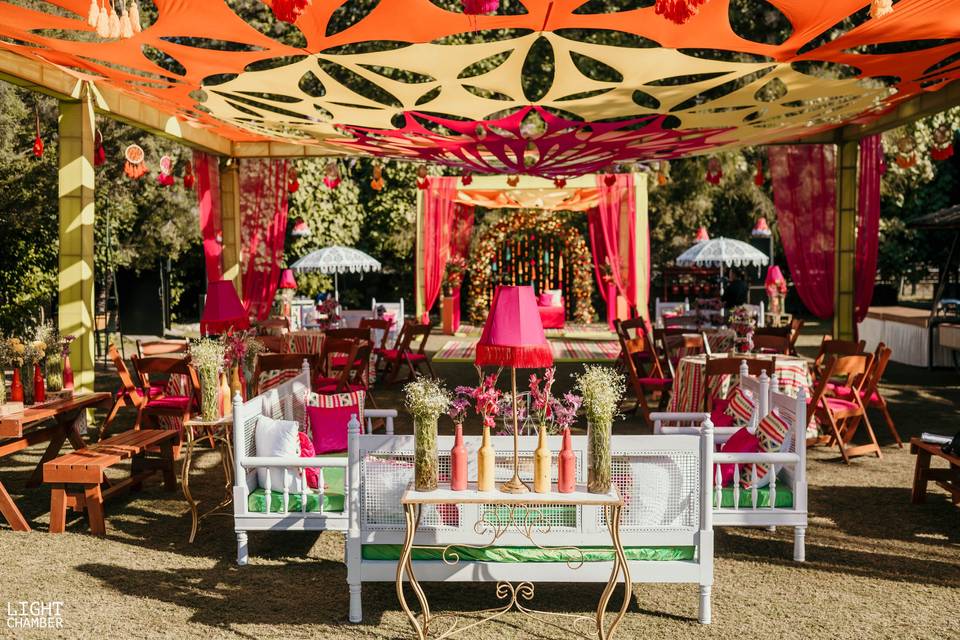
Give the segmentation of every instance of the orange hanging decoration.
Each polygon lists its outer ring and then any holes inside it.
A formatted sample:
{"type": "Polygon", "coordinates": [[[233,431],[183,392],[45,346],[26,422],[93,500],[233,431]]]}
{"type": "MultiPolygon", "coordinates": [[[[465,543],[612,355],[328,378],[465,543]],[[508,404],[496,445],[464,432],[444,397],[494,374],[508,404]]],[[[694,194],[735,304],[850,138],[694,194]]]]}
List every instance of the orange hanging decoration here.
{"type": "Polygon", "coordinates": [[[332,190],[336,189],[341,184],[341,176],[338,165],[335,161],[327,163],[325,170],[325,175],[323,181],[326,187],[332,190]]]}
{"type": "Polygon", "coordinates": [[[44,143],[40,134],[40,124],[39,111],[37,106],[35,103],[35,120],[36,134],[33,146],[33,152],[36,158],[40,159],[43,155],[44,149],[44,143]]]}
{"type": "Polygon", "coordinates": [[[507,177],[506,182],[511,187],[516,187],[519,183],[520,177],[517,175],[514,175],[507,177]]]}
{"type": "Polygon", "coordinates": [[[892,0],[872,0],[871,4],[870,13],[871,18],[881,18],[892,13],[894,10],[892,0]]]}
{"type": "Polygon", "coordinates": [[[373,178],[371,181],[370,185],[372,189],[378,192],[383,189],[385,183],[382,174],[382,167],[378,164],[374,164],[373,169],[373,178]]]}
{"type": "Polygon", "coordinates": [[[677,24],[684,24],[691,18],[698,13],[700,5],[705,4],[706,0],[656,0],[655,7],[655,13],[677,24]]]}
{"type": "Polygon", "coordinates": [[[911,136],[903,135],[896,143],[897,150],[896,161],[899,166],[904,169],[910,168],[916,165],[917,159],[915,151],[916,147],[916,142],[911,136]]]}
{"type": "Polygon", "coordinates": [[[758,159],[756,165],[756,173],[754,178],[754,182],[756,186],[763,186],[765,180],[763,170],[763,164],[762,159],[758,159]]]}
{"type": "Polygon", "coordinates": [[[300,186],[299,184],[297,172],[295,168],[291,166],[288,172],[288,180],[287,185],[288,193],[294,193],[298,191],[300,186]]]}
{"type": "Polygon", "coordinates": [[[126,162],[124,168],[124,172],[129,178],[137,180],[147,173],[149,169],[145,162],[145,153],[139,145],[133,144],[127,147],[124,154],[126,162]]]}
{"type": "Polygon", "coordinates": [[[312,0],[263,0],[272,10],[277,19],[291,24],[295,23],[306,9],[311,4],[312,0]]]}
{"type": "Polygon", "coordinates": [[[425,190],[429,186],[428,171],[426,166],[419,166],[417,173],[417,185],[418,189],[425,190]]]}
{"type": "Polygon", "coordinates": [[[555,187],[559,189],[563,189],[566,185],[567,184],[567,180],[563,178],[555,178],[554,181],[555,187]]]}
{"type": "Polygon", "coordinates": [[[710,158],[707,165],[707,170],[705,178],[707,182],[717,185],[721,182],[723,175],[721,164],[719,158],[710,158]]]}
{"type": "Polygon", "coordinates": [[[954,153],[953,145],[954,131],[948,126],[944,124],[936,128],[933,133],[933,145],[931,148],[931,157],[937,161],[943,161],[952,157],[954,153]]]}

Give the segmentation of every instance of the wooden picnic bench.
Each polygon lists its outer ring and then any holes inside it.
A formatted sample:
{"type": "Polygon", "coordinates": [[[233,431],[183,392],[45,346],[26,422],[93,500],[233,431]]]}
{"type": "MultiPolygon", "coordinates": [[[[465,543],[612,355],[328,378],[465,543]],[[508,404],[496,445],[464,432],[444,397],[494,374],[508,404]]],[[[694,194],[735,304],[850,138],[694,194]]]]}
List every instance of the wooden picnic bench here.
{"type": "Polygon", "coordinates": [[[91,534],[106,535],[103,502],[108,498],[130,489],[139,490],[145,478],[162,471],[165,491],[174,491],[176,487],[174,468],[174,445],[178,440],[178,432],[174,430],[131,430],[112,437],[95,445],[72,452],[45,463],[43,467],[43,481],[52,485],[51,500],[50,533],[62,533],[65,528],[67,508],[87,512],[91,534]],[[104,470],[132,457],[131,475],[118,482],[109,482],[104,470]],[[159,457],[147,457],[159,448],[159,457]]]}
{"type": "Polygon", "coordinates": [[[954,504],[960,504],[960,457],[944,453],[940,445],[924,442],[921,438],[913,437],[910,442],[910,449],[912,454],[917,455],[912,493],[912,502],[916,504],[925,502],[928,482],[933,481],[951,494],[951,499],[954,504]],[[949,465],[947,468],[931,469],[931,459],[935,457],[943,458],[949,465]]]}

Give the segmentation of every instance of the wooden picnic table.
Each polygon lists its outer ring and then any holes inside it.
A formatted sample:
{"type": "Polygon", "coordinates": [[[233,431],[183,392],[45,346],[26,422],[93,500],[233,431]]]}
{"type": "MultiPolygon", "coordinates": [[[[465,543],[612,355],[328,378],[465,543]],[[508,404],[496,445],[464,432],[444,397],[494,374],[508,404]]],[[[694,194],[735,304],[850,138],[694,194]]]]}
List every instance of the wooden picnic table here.
{"type": "Polygon", "coordinates": [[[940,445],[924,442],[921,438],[913,437],[910,441],[911,454],[917,455],[911,501],[915,504],[925,503],[928,483],[932,481],[950,493],[953,504],[960,504],[960,457],[944,453],[940,445]],[[948,468],[931,468],[931,458],[941,458],[947,462],[948,468]]]}
{"type": "MultiPolygon", "coordinates": [[[[69,399],[59,399],[45,403],[26,407],[24,411],[0,417],[0,458],[11,455],[36,444],[47,442],[48,446],[27,483],[28,488],[39,486],[42,481],[42,471],[44,463],[57,457],[66,440],[76,450],[84,448],[85,444],[78,427],[81,411],[98,406],[108,407],[113,398],[109,392],[94,393],[78,394],[69,399]],[[53,420],[53,424],[44,426],[44,422],[53,420]]],[[[0,513],[15,531],[31,531],[30,526],[0,480],[0,513]]]]}

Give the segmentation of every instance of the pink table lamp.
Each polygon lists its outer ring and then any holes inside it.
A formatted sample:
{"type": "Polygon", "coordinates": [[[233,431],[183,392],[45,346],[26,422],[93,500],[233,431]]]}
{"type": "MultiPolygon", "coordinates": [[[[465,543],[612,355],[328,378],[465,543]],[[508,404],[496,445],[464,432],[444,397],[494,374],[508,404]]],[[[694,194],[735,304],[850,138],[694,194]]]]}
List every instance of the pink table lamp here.
{"type": "Polygon", "coordinates": [[[220,334],[232,329],[237,330],[250,328],[250,323],[248,315],[242,304],[232,281],[226,280],[221,280],[208,283],[207,296],[200,323],[201,335],[220,334]]]}
{"type": "Polygon", "coordinates": [[[700,226],[697,231],[694,240],[695,243],[706,241],[710,239],[707,229],[703,226],[700,226]]]}
{"type": "Polygon", "coordinates": [[[510,493],[522,493],[530,490],[519,478],[518,439],[518,424],[516,368],[545,368],[553,365],[552,349],[546,339],[532,286],[499,286],[495,292],[490,312],[477,345],[475,363],[478,367],[487,366],[510,367],[513,408],[514,443],[514,477],[500,487],[502,491],[510,493]]]}
{"type": "Polygon", "coordinates": [[[286,289],[293,290],[297,288],[297,284],[292,269],[287,268],[282,271],[279,283],[279,289],[286,289]]]}

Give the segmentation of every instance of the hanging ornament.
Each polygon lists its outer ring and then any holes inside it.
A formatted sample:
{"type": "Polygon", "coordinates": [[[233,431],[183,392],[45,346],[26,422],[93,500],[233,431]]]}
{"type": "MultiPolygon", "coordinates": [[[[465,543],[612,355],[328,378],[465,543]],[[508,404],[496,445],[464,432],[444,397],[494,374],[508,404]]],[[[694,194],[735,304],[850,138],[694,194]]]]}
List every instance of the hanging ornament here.
{"type": "Polygon", "coordinates": [[[112,4],[112,0],[110,0],[109,3],[110,10],[109,27],[109,37],[112,39],[119,39],[121,36],[121,29],[120,18],[112,4]]]}
{"type": "Polygon", "coordinates": [[[669,162],[663,160],[658,163],[658,170],[656,176],[658,186],[665,186],[669,181],[668,173],[669,169],[669,162]]]}
{"type": "Polygon", "coordinates": [[[461,181],[464,186],[468,186],[472,183],[473,179],[471,172],[468,170],[464,170],[461,177],[461,181]]]}
{"type": "Polygon", "coordinates": [[[128,6],[128,10],[132,29],[134,33],[140,33],[142,29],[139,7],[136,0],[131,0],[128,6]]]}
{"type": "Polygon", "coordinates": [[[193,189],[195,182],[195,175],[194,177],[192,162],[188,159],[185,164],[183,178],[182,178],[184,187],[189,190],[193,189]]]}
{"type": "Polygon", "coordinates": [[[88,14],[88,24],[92,27],[96,28],[99,18],[100,8],[98,4],[98,0],[91,0],[89,9],[88,14]]]}
{"type": "Polygon", "coordinates": [[[123,38],[131,38],[134,34],[129,12],[128,7],[121,5],[122,13],[120,19],[120,36],[123,38]]]}
{"type": "Polygon", "coordinates": [[[35,139],[33,145],[33,152],[36,158],[40,159],[43,155],[44,149],[44,143],[40,134],[40,120],[38,107],[35,103],[35,139]]]}
{"type": "Polygon", "coordinates": [[[312,231],[308,224],[300,217],[297,217],[291,231],[291,235],[296,238],[302,238],[312,235],[312,231]]]}
{"type": "Polygon", "coordinates": [[[700,226],[697,231],[695,235],[694,242],[697,243],[709,240],[710,238],[707,230],[705,226],[700,226]]]}
{"type": "Polygon", "coordinates": [[[677,24],[684,24],[692,17],[697,14],[700,6],[705,4],[706,0],[656,0],[655,7],[655,13],[677,24]]]}
{"type": "Polygon", "coordinates": [[[421,165],[417,171],[417,185],[418,189],[423,190],[427,189],[429,183],[428,174],[428,170],[425,165],[421,165]]]}
{"type": "Polygon", "coordinates": [[[175,178],[173,175],[173,161],[169,156],[165,155],[161,158],[159,165],[160,167],[157,177],[157,182],[163,186],[172,186],[175,182],[175,178]]]}
{"type": "Polygon", "coordinates": [[[145,154],[143,150],[139,145],[131,144],[125,150],[124,154],[126,162],[124,169],[125,174],[132,179],[139,179],[150,170],[145,163],[145,154]]]}
{"type": "Polygon", "coordinates": [[[288,171],[288,178],[287,185],[288,193],[293,193],[297,192],[300,186],[299,184],[297,172],[295,168],[291,166],[288,171]]]}
{"type": "Polygon", "coordinates": [[[769,238],[772,234],[765,217],[760,217],[757,221],[750,234],[754,237],[762,237],[769,238]]]}
{"type": "Polygon", "coordinates": [[[906,169],[915,166],[917,162],[916,153],[915,155],[916,144],[915,140],[910,135],[904,135],[896,141],[897,152],[896,159],[897,164],[902,168],[906,169]]]}
{"type": "Polygon", "coordinates": [[[555,177],[554,182],[555,187],[559,189],[563,189],[566,185],[567,183],[566,179],[562,178],[556,178],[555,177]]]}
{"type": "Polygon", "coordinates": [[[942,124],[933,131],[933,145],[931,148],[931,157],[937,161],[942,161],[952,157],[954,152],[953,145],[954,132],[948,125],[942,124]]]}
{"type": "Polygon", "coordinates": [[[97,16],[96,31],[97,35],[101,38],[108,38],[110,35],[110,18],[109,9],[105,6],[101,6],[97,16]]]}
{"type": "Polygon", "coordinates": [[[382,174],[382,167],[378,164],[374,164],[373,169],[373,178],[371,181],[370,185],[372,189],[378,192],[384,188],[384,180],[382,174]]]}
{"type": "Polygon", "coordinates": [[[608,167],[605,171],[604,180],[604,184],[609,187],[616,185],[617,177],[613,171],[613,167],[608,167]]]}
{"type": "Polygon", "coordinates": [[[463,12],[468,15],[479,15],[496,13],[499,8],[499,0],[462,0],[463,12]]]}
{"type": "Polygon", "coordinates": [[[514,175],[507,177],[506,182],[511,187],[516,187],[519,183],[520,177],[517,175],[514,175]]]}
{"type": "Polygon", "coordinates": [[[95,136],[94,166],[102,166],[106,161],[106,156],[103,144],[103,137],[101,131],[97,128],[95,136]]]}
{"type": "Polygon", "coordinates": [[[326,187],[332,190],[337,188],[341,182],[341,177],[338,165],[336,162],[329,162],[325,168],[325,175],[323,181],[326,187]]]}
{"type": "Polygon", "coordinates": [[[756,173],[754,178],[754,182],[756,186],[763,186],[764,182],[763,164],[762,159],[758,159],[756,165],[756,173]]]}
{"type": "Polygon", "coordinates": [[[720,183],[723,175],[721,164],[719,158],[709,158],[707,166],[707,170],[705,178],[707,182],[716,185],[720,183]]]}
{"type": "Polygon", "coordinates": [[[295,23],[306,9],[311,4],[312,0],[263,0],[272,10],[277,19],[291,24],[295,23]]]}
{"type": "Polygon", "coordinates": [[[871,18],[881,18],[894,12],[892,0],[872,0],[871,4],[870,13],[871,18]]]}

